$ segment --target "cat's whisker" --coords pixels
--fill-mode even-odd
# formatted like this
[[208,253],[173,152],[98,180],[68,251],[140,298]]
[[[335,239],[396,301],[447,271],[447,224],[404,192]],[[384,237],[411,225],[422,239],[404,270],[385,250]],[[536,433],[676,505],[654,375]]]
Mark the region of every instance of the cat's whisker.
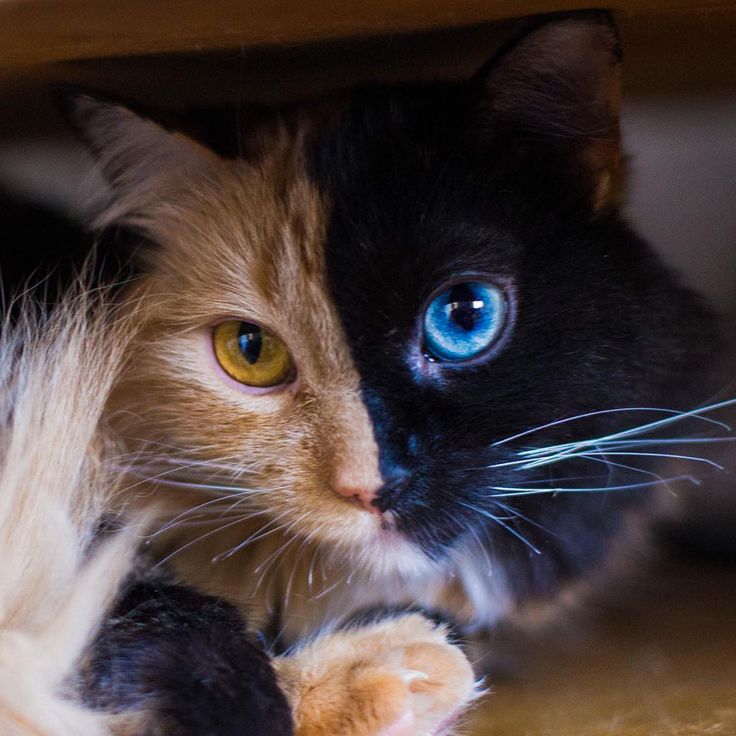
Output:
[[490,512],[474,505],[463,502],[459,503],[466,508],[487,518],[496,523],[497,523],[522,542],[537,555],[542,555],[541,551],[525,538],[522,534]]
[[[648,431],[653,428],[670,424],[687,418],[691,418],[718,426],[726,431],[732,431],[731,427],[726,423],[701,414],[735,405],[736,398],[724,401],[687,411],[681,411],[658,407],[624,407],[587,412],[546,423],[513,435],[493,443],[493,447],[507,444],[523,437],[551,428],[583,419],[609,414],[632,412],[656,412],[671,415],[663,419],[647,423],[631,429],[622,431],[623,433]],[[611,436],[622,436],[622,432]]]
[[[648,445],[665,446],[672,444],[688,444],[695,441],[700,444],[736,441],[736,437],[714,438],[700,437],[696,438],[654,438],[645,440],[603,441],[595,443],[591,440],[523,451],[518,454],[525,456],[525,461],[513,461],[513,465],[519,469],[526,470],[561,462],[561,461],[599,454],[611,455],[615,454],[648,457],[670,457],[674,459],[678,458],[708,464],[717,469],[723,470],[722,466],[706,458],[700,456],[679,454],[651,453],[639,452],[637,448],[642,448]],[[638,451],[630,453],[626,452],[633,447]]]
[[[279,547],[263,562],[253,571],[257,574],[260,572],[259,578],[255,585],[254,592],[259,591],[267,574],[277,561],[298,537],[288,534],[296,525],[303,522],[304,514],[299,520],[288,525],[284,530],[284,534],[285,542]],[[269,585],[273,585],[273,575],[269,581]]]
[[468,531],[473,538],[483,557],[486,565],[487,574],[490,576],[493,572],[493,567],[491,563],[487,548],[487,545],[484,545],[476,532],[474,525],[469,525]]
[[226,524],[218,526],[214,529],[194,539],[179,547],[160,560],[158,560],[155,566],[158,567],[163,566],[177,555],[194,545],[221,532],[238,524],[243,523],[244,519],[242,518],[238,518],[233,521]]
[[662,477],[659,473],[636,466],[614,461],[609,458],[608,453],[597,455],[594,452],[589,454],[581,455],[581,459],[605,464],[609,470],[609,479],[611,478],[614,471],[613,469],[620,469],[642,475],[646,475],[651,477],[671,494],[676,495],[665,478]]
[[591,493],[617,491],[631,490],[655,487],[664,484],[686,481],[698,486],[701,482],[691,475],[680,475],[651,481],[608,486],[593,486],[585,488],[568,487],[534,488],[522,487],[494,486],[489,489],[494,492],[492,498],[498,498],[531,495],[546,495],[562,493]]
[[[552,454],[566,454],[590,447],[603,446],[612,446],[619,443],[626,443],[631,438],[654,431],[665,425],[689,416],[684,414],[676,418],[669,418],[612,434],[589,439],[566,443],[540,448],[531,448],[519,451],[518,455],[532,460],[537,457]],[[699,440],[709,441],[722,438],[706,438],[700,437]],[[724,438],[732,441],[736,438]],[[734,402],[730,400],[729,405]]]
[[[610,451],[605,451],[605,456],[640,457],[662,458],[682,460],[703,463],[721,471],[725,470],[724,466],[710,459],[698,456],[686,455],[671,453],[630,452]],[[595,453],[587,453],[581,457],[592,457]]]
[[[338,587],[344,583],[347,584],[347,574],[343,573],[342,575],[338,575],[329,586],[325,587],[318,593],[311,598],[312,600],[317,601],[328,595]],[[323,586],[327,577],[324,570],[323,560],[320,555],[320,563],[322,580]]]
[[[268,537],[284,528],[279,522],[287,513],[281,513],[267,522],[267,523],[260,527],[244,540],[225,552],[219,554],[212,559],[212,562],[216,563],[229,558],[249,545]],[[262,515],[269,512],[262,511],[247,518],[252,518],[256,515]]]
[[[291,566],[292,568],[287,583],[284,599],[284,607],[288,609],[289,605],[293,581],[297,570],[300,566],[295,564]],[[302,552],[309,543],[308,537],[305,537],[297,549],[295,555],[296,559],[300,558]]]
[[[314,540],[319,538],[327,525],[327,522],[321,522],[306,535],[305,540],[307,544],[311,545],[312,549],[312,553],[307,573],[307,578],[308,592],[311,598],[312,592],[314,570],[314,566],[318,555],[319,545],[314,543]],[[321,565],[322,579],[324,584],[324,567]]]
[[[701,436],[696,437],[658,438],[640,439],[628,440],[620,445],[623,447],[633,447],[670,445],[693,444],[715,444],[736,442],[736,436],[717,437]],[[618,443],[611,443],[610,446],[614,446]]]
[[178,527],[180,522],[187,520],[187,517],[196,514],[212,504],[219,504],[224,502],[229,497],[217,497],[194,507],[188,508],[171,519],[154,532],[149,535],[149,539],[153,539],[173,529]]
[[[218,514],[214,514],[206,519],[206,522],[212,524],[228,516],[243,498],[233,503],[231,497],[219,497],[194,507],[185,510],[169,521],[149,537],[154,538],[172,530],[184,524],[189,523],[187,517],[191,514],[199,512],[213,504],[219,504],[225,502],[231,502],[229,506]],[[258,510],[244,516],[241,514],[239,518],[244,518],[251,519],[269,513],[265,510]]]
[[138,463],[125,466],[132,472],[142,473],[150,469],[156,470],[159,466],[168,467],[173,466],[173,470],[199,471],[204,470],[212,474],[232,476],[241,476],[248,473],[257,473],[259,469],[256,464],[246,466],[242,464],[236,465],[220,461],[189,459],[183,460],[156,455],[140,458]]
[[497,500],[498,496],[494,496],[494,504],[504,509],[512,515],[537,528],[549,535],[563,540],[563,537],[545,526],[523,514],[521,512],[505,503],[501,502]]
[[[154,481],[163,482],[162,479],[179,471],[190,471],[201,466],[211,470],[215,464],[209,461],[189,460],[185,462],[164,456],[160,456],[156,455],[151,457],[147,462],[143,463],[139,462],[136,465],[128,464],[119,469],[139,479],[136,483],[131,484],[123,490],[129,490],[145,483]],[[150,474],[151,469],[157,472],[159,464],[166,466],[174,465],[175,467]]]
[[168,478],[159,479],[155,478],[151,481],[156,485],[163,485],[171,487],[199,490],[221,493],[225,494],[223,498],[234,495],[262,495],[270,491],[266,489],[254,488],[247,488],[240,486],[221,484],[202,483],[194,481],[184,481]]

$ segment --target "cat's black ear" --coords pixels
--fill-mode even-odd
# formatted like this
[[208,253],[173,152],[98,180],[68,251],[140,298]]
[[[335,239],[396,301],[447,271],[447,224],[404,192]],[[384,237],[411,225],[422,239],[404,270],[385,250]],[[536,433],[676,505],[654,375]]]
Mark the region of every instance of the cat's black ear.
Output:
[[213,152],[186,136],[146,117],[140,115],[124,105],[76,88],[60,88],[56,90],[57,102],[68,122],[84,142],[95,160],[108,186],[106,209],[110,212],[109,220],[124,219],[125,214],[139,211],[174,186],[203,173],[217,165],[218,158]]
[[480,87],[480,128],[491,136],[522,165],[533,163],[553,176],[566,170],[571,184],[599,211],[609,203],[614,192],[620,165],[619,129],[620,81],[621,54],[615,25],[608,13],[593,12],[545,21],[508,46],[479,72],[477,82]]

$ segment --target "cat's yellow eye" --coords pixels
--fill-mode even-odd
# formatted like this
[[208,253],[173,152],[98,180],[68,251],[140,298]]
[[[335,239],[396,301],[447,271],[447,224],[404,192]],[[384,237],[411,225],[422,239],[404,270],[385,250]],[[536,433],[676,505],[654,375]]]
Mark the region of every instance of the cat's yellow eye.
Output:
[[292,379],[294,372],[293,362],[284,343],[277,337],[258,325],[244,321],[230,320],[217,324],[213,331],[213,346],[216,359],[223,370],[233,379],[244,385],[259,388],[267,388],[284,384]]

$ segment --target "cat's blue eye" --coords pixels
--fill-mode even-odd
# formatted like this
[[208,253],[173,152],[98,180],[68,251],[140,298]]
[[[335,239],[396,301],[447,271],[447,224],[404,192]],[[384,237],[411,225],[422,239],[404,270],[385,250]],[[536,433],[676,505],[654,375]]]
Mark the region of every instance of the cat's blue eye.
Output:
[[480,282],[467,282],[454,285],[436,296],[428,305],[423,318],[423,346],[428,358],[440,361],[462,361],[474,358],[490,347],[500,336],[506,321],[507,304],[504,290],[492,284]]

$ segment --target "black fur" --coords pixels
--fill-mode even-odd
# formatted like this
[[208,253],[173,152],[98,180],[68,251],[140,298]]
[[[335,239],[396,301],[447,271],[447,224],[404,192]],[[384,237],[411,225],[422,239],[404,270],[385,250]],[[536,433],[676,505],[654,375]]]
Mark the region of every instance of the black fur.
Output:
[[[332,207],[326,250],[329,283],[362,381],[362,393],[372,418],[386,484],[375,504],[393,514],[397,528],[439,559],[473,530],[489,549],[519,598],[553,593],[562,579],[581,575],[601,561],[622,524],[625,510],[645,503],[652,490],[499,498],[492,486],[523,486],[549,478],[549,486],[577,487],[563,476],[586,476],[577,486],[621,485],[642,480],[643,475],[591,462],[566,462],[539,470],[487,469],[488,465],[515,459],[517,449],[594,436],[642,422],[642,415],[608,415],[572,423],[494,448],[497,441],[551,421],[590,411],[636,406],[684,408],[708,394],[704,376],[716,341],[707,309],[658,261],[651,249],[629,229],[614,206],[594,209],[595,171],[588,162],[616,150],[616,118],[595,101],[605,80],[591,77],[589,58],[571,59],[567,68],[549,70],[549,57],[520,53],[516,44],[467,85],[367,89],[350,96],[339,121],[319,136],[310,150],[311,173]],[[416,366],[420,347],[419,322],[426,299],[443,284],[467,273],[512,285],[516,315],[511,338],[498,355],[468,367],[436,364],[426,372]],[[614,75],[620,54],[607,15],[585,19],[604,40],[599,68]]]
[[268,656],[246,630],[246,622],[236,608],[219,599],[204,595],[160,576],[149,573],[130,583],[93,643],[89,660],[82,672],[81,689],[84,701],[92,707],[109,712],[144,711],[148,730],[142,736],[164,733],[171,736],[288,736],[294,733],[291,712],[277,681]]

